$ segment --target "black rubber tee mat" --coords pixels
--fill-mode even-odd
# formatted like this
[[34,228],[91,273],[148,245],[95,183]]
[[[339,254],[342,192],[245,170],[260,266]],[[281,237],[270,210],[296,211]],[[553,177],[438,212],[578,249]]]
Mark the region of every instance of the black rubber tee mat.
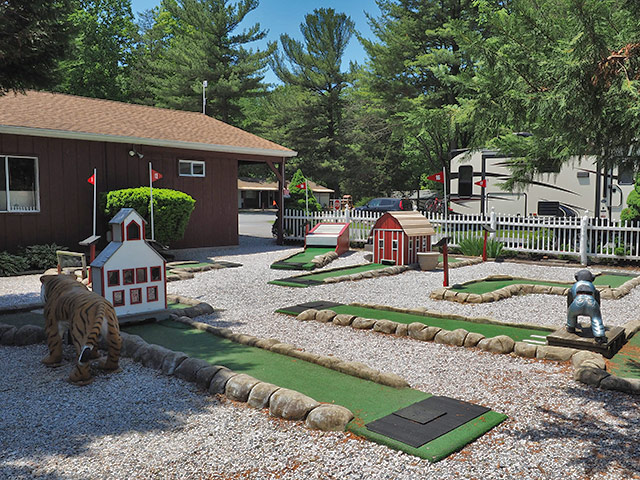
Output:
[[368,430],[391,438],[417,448],[443,435],[489,411],[489,408],[442,396],[433,396],[428,398],[365,425]]

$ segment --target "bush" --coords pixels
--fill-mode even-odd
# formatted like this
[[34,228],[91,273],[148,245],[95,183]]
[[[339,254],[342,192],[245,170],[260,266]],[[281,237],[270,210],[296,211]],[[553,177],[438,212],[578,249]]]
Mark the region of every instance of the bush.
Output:
[[58,262],[56,252],[58,250],[68,250],[67,248],[51,243],[53,244],[37,245],[27,246],[24,253],[24,257],[28,263],[30,269],[39,270],[44,270],[55,267]]
[[17,255],[13,255],[3,250],[0,254],[0,276],[6,276],[15,275],[28,269],[29,265],[27,261],[24,257]]
[[[481,237],[468,237],[463,239],[458,242],[461,253],[468,256],[482,256],[484,245],[484,237],[480,236]],[[495,240],[487,239],[487,257],[492,258],[497,258],[502,251],[504,245],[500,242]]]
[[[192,197],[185,193],[169,189],[153,189],[155,238],[160,244],[167,244],[182,239],[195,205],[195,201]],[[102,199],[104,214],[110,219],[118,213],[121,208],[133,208],[147,221],[146,232],[147,238],[151,238],[149,205],[150,195],[150,187],[139,187],[108,192]]]

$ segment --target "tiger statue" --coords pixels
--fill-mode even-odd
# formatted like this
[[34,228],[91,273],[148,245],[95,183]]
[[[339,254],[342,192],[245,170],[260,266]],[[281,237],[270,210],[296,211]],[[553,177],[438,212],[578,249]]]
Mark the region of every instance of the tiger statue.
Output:
[[62,338],[60,334],[61,327],[66,325],[69,329],[70,339],[74,346],[78,355],[77,363],[69,378],[70,382],[81,385],[88,384],[92,380],[90,370],[90,360],[98,358],[97,344],[101,333],[106,334],[109,355],[100,367],[106,370],[117,370],[122,342],[116,313],[111,303],[98,294],[89,290],[72,275],[59,274],[61,275],[43,275],[40,279],[42,283],[42,294],[44,302],[45,330],[49,352],[48,356],[41,361],[46,365],[52,367],[60,365],[62,358]]

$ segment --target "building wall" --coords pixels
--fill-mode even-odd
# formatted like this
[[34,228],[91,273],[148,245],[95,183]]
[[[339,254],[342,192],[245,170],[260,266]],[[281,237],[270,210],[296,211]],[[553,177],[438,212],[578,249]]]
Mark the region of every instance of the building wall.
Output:
[[[153,147],[141,147],[123,144],[0,134],[0,154],[33,156],[38,158],[40,211],[19,213],[0,212],[0,250],[13,250],[17,247],[54,242],[68,247],[73,251],[79,251],[78,242],[92,235],[93,189],[87,181],[97,167],[97,194],[111,190],[149,185],[148,162],[152,161],[154,170],[162,173],[163,178],[154,182],[154,188],[171,188],[190,194],[197,202],[183,240],[171,245],[176,248],[233,245],[238,243],[237,160],[256,160],[245,156]],[[179,177],[178,172],[178,159],[205,161],[206,177]],[[98,214],[98,234],[102,236],[102,247],[106,244],[105,234],[109,220]],[[132,147],[144,155],[143,159],[127,154]]]

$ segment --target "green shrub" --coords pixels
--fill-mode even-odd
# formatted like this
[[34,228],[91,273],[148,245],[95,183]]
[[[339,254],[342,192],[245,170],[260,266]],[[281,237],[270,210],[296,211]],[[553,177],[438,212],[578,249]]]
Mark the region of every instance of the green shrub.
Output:
[[26,247],[23,256],[28,263],[30,269],[39,270],[44,270],[55,267],[57,264],[57,259],[56,250],[68,250],[68,248],[57,245],[53,242],[52,244],[34,245]]
[[0,254],[0,276],[6,276],[15,275],[28,269],[29,265],[28,261],[24,257],[17,255],[13,255],[3,250]]
[[[478,237],[469,237],[462,239],[458,242],[461,253],[468,256],[482,256],[484,245],[484,239],[483,235]],[[502,251],[504,245],[500,242],[492,239],[487,239],[487,257],[492,258],[497,258]]]
[[621,221],[631,222],[632,221],[640,220],[640,176],[637,176],[634,185],[634,189],[629,194],[626,201],[628,207],[622,210],[620,217]]
[[[185,193],[169,189],[153,189],[155,238],[160,244],[167,244],[182,239],[195,205],[195,201],[192,197]],[[149,186],[129,189],[117,190],[109,192],[102,198],[104,214],[110,219],[118,213],[121,208],[133,208],[147,221],[146,234],[147,238],[151,238],[149,205],[150,195]]]

